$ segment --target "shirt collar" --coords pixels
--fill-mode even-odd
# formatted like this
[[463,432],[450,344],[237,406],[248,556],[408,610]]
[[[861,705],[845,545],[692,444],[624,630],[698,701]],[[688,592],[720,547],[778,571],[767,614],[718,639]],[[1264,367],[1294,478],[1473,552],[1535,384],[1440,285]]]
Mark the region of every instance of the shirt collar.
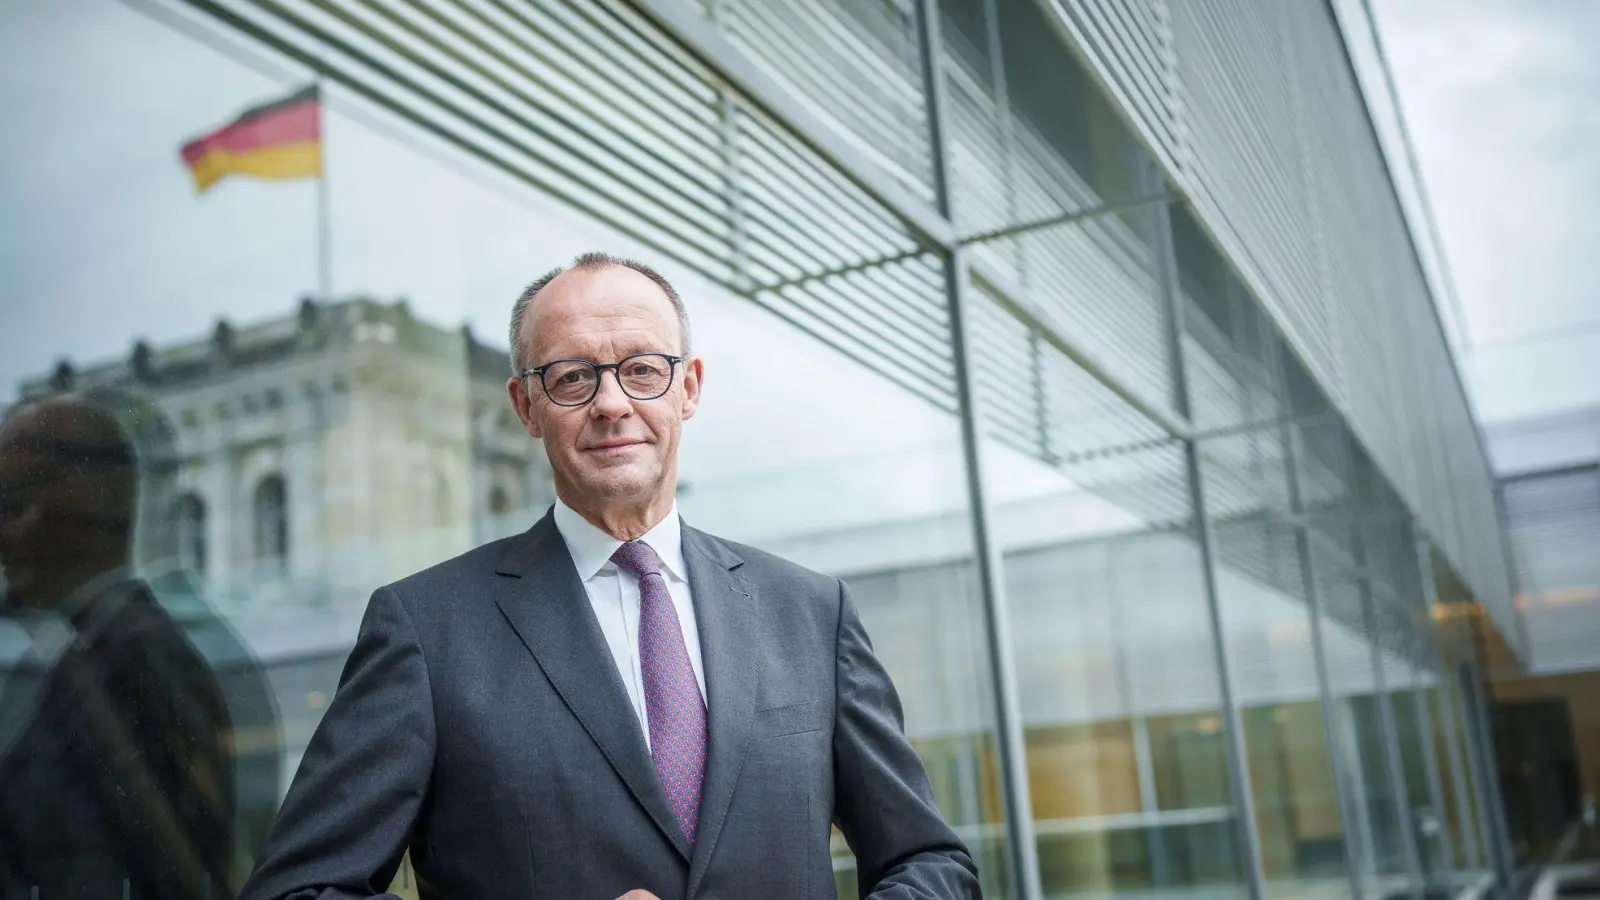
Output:
[[[553,513],[556,526],[566,544],[580,579],[586,583],[608,568],[616,568],[609,560],[623,542],[598,528],[558,498]],[[667,515],[641,537],[656,552],[668,574],[680,581],[687,581],[681,538],[681,522],[675,500]]]

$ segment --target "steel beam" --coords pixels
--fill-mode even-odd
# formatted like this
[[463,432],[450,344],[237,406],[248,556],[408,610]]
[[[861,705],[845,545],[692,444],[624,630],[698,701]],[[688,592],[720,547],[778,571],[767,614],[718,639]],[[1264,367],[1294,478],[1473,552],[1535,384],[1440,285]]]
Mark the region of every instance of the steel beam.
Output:
[[[1275,342],[1265,342],[1271,349],[1268,353],[1274,380],[1274,393],[1284,406],[1277,419],[1278,438],[1281,443],[1290,513],[1297,523],[1293,526],[1297,559],[1308,616],[1313,659],[1324,728],[1336,792],[1335,800],[1342,822],[1340,839],[1352,899],[1362,900],[1360,873],[1362,858],[1353,847],[1370,848],[1367,819],[1356,807],[1357,786],[1351,783],[1352,768],[1345,756],[1340,730],[1340,721],[1327,658],[1320,593],[1317,587],[1309,528],[1304,520],[1293,423],[1282,350]],[[1353,846],[1352,836],[1361,843]]]
[[1165,191],[1154,194],[1103,203],[1096,206],[1019,223],[1001,228],[961,236],[958,241],[965,245],[977,245],[1001,239],[1025,236],[1034,232],[1098,218],[1108,214],[1133,211],[1154,205],[1172,202],[1181,199],[1181,195],[1172,191]]
[[[973,333],[970,301],[971,281],[965,248],[953,243],[944,251],[944,293],[949,312],[956,376],[959,419],[973,532],[973,546],[985,619],[985,631],[996,712],[997,741],[1001,755],[1000,771],[1005,803],[1008,858],[1012,867],[1011,877],[1020,900],[1042,900],[1042,892],[1032,814],[1024,728],[1005,590],[1002,552],[991,528],[993,511],[988,502],[984,481],[985,452],[975,358],[968,340]],[[918,32],[933,168],[937,213],[948,220],[952,206],[948,183],[949,158],[943,125],[946,108],[937,0],[920,0],[917,9]]]
[[[1184,465],[1202,577],[1212,658],[1218,676],[1219,700],[1231,794],[1234,806],[1241,874],[1250,900],[1265,900],[1265,884],[1253,787],[1249,775],[1247,751],[1241,712],[1235,688],[1236,679],[1228,652],[1217,571],[1219,563],[1207,505],[1199,443],[1190,437],[1183,440]],[[1165,311],[1166,347],[1173,376],[1173,404],[1181,417],[1190,417],[1190,400],[1182,342],[1184,310],[1168,206],[1158,204],[1147,211],[1153,222],[1151,241],[1156,251],[1158,284]],[[1158,174],[1146,172],[1147,183],[1160,183]]]

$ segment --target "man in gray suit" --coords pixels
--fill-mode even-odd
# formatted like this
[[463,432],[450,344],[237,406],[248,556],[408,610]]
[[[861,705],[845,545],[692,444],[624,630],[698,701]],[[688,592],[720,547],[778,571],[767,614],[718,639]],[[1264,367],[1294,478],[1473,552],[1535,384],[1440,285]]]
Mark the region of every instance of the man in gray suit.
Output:
[[979,898],[974,864],[935,806],[924,770],[904,736],[896,691],[874,654],[844,584],[760,551],[713,537],[680,522],[674,498],[680,428],[700,402],[703,362],[688,355],[687,317],[675,291],[659,274],[639,263],[591,253],[535,282],[513,307],[510,399],[529,434],[545,443],[560,501],[529,532],[491,543],[375,591],[335,697],[303,760],[266,850],[243,894],[246,899],[371,897],[383,891],[409,848],[423,898],[833,898],[829,824],[837,823],[856,855],[862,896],[889,898]]

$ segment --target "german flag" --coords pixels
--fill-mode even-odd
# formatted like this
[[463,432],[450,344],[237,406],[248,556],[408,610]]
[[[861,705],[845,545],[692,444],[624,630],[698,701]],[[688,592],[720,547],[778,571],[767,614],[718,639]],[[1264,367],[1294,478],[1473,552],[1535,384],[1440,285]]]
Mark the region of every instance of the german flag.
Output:
[[285,98],[247,110],[232,122],[183,146],[181,153],[199,191],[203,193],[224,177],[235,174],[273,180],[319,177],[322,173],[320,103],[317,86],[313,85]]

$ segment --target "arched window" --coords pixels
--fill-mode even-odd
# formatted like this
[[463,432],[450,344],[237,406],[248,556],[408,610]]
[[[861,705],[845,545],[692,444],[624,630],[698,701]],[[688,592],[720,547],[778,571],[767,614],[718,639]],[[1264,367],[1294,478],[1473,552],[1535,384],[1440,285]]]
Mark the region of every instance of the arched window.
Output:
[[184,493],[177,501],[175,513],[177,536],[177,548],[180,564],[191,571],[202,574],[206,571],[207,562],[206,509],[204,501],[195,493]]
[[282,569],[286,568],[288,557],[288,513],[285,481],[281,475],[273,474],[262,479],[255,488],[253,505],[255,558],[259,561]]

